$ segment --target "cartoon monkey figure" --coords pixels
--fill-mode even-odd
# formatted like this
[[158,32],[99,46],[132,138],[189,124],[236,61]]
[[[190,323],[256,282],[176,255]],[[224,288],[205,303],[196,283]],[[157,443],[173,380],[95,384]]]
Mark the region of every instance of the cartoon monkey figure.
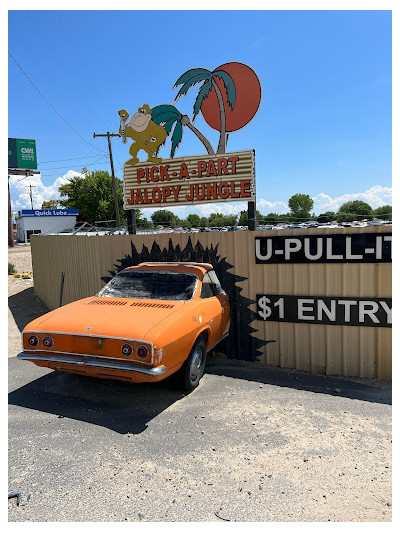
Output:
[[[132,166],[139,162],[137,154],[141,148],[149,155],[147,161],[157,163],[162,161],[162,158],[157,158],[156,155],[158,148],[166,139],[167,133],[165,129],[151,120],[151,109],[148,104],[144,104],[143,106],[139,107],[137,112],[131,117],[130,122],[126,124],[125,133],[121,127],[119,131],[120,135],[132,138],[133,142],[129,150],[132,158],[126,162]],[[124,109],[118,112],[123,122],[126,122],[130,114]]]

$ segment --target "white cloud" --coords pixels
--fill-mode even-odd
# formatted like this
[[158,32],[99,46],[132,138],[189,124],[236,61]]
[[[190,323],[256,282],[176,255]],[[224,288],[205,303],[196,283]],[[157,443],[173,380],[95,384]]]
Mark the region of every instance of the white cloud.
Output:
[[[328,211],[337,211],[343,203],[355,200],[360,200],[366,202],[374,209],[383,205],[392,204],[392,188],[376,185],[366,191],[352,194],[346,194],[333,198],[327,194],[322,192],[313,197],[314,203],[313,211],[318,214]],[[263,215],[273,212],[280,214],[288,213],[290,210],[288,206],[285,202],[281,201],[270,202],[262,198],[257,203],[257,207]]]
[[52,199],[59,199],[60,197],[58,189],[62,185],[67,183],[73,177],[82,177],[82,174],[72,170],[70,170],[61,177],[58,177],[51,185],[45,186],[42,182],[41,174],[38,174],[21,179],[21,176],[10,176],[9,180],[10,190],[10,195],[13,212],[23,209],[31,209],[30,195],[28,186],[32,184],[33,209],[40,209],[43,202]]
[[314,202],[314,206],[313,211],[318,214],[328,211],[337,211],[342,204],[350,201],[359,200],[366,202],[374,209],[382,205],[392,204],[392,188],[376,185],[364,192],[349,194],[345,194],[335,198],[333,198],[324,193],[320,193],[313,198]]
[[265,215],[271,213],[275,213],[279,214],[288,213],[289,209],[288,205],[282,201],[271,202],[261,198],[257,203],[257,207],[261,213]]
[[196,210],[200,212],[200,216],[204,216],[208,217],[213,213],[220,213],[224,215],[233,215],[237,214],[241,211],[247,209],[247,203],[235,202],[230,203],[206,204],[200,204],[196,206]]
[[[83,177],[81,173],[70,170],[65,174],[57,178],[50,186],[44,186],[40,174],[28,177],[21,180],[21,176],[10,176],[9,180],[12,211],[31,208],[28,184],[33,186],[33,205],[34,209],[40,208],[44,200],[59,199],[59,186],[67,183],[73,177]],[[337,211],[341,204],[349,201],[360,200],[367,202],[373,208],[392,203],[392,188],[376,185],[363,192],[343,195],[334,198],[323,192],[313,197],[314,203],[313,211],[317,214],[327,211]],[[243,210],[247,210],[247,202],[232,202],[230,203],[202,204],[191,206],[178,206],[167,208],[182,219],[193,213],[208,217],[213,213],[221,213],[225,215],[234,215]],[[257,209],[264,215],[273,212],[280,214],[289,213],[289,207],[285,201],[270,201],[260,198],[257,203]],[[143,216],[150,219],[151,214],[157,209],[147,208],[142,211]]]

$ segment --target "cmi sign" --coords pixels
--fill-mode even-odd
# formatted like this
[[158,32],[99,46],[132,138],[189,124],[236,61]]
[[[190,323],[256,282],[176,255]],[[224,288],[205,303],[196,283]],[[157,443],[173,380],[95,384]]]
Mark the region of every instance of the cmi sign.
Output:
[[36,143],[35,140],[29,139],[24,139],[8,138],[8,169],[37,169]]

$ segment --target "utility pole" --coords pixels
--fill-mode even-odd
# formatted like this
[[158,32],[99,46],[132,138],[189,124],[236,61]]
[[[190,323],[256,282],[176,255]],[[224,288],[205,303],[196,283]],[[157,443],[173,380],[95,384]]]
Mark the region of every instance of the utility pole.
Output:
[[25,187],[28,188],[29,186],[30,190],[30,196],[31,208],[33,211],[33,200],[32,191],[32,187],[37,187],[35,186],[29,185]]
[[10,247],[14,247],[13,229],[12,216],[11,206],[10,195],[9,182],[9,178],[8,180],[8,246]]
[[116,218],[116,223],[117,227],[120,226],[120,217],[118,201],[115,178],[113,161],[112,154],[111,144],[110,137],[119,137],[121,135],[107,132],[106,134],[93,134],[93,137],[107,137],[108,141],[109,154],[110,158],[111,170],[112,179],[113,193],[115,210]]
[[[35,174],[39,174],[41,172],[27,169],[23,169],[9,168],[8,171],[8,244],[10,247],[14,247],[13,231],[12,216],[10,195],[9,182],[9,177],[15,175],[20,176],[24,176],[19,181],[24,179],[29,176],[33,176]],[[31,207],[32,205],[32,190],[31,192]]]

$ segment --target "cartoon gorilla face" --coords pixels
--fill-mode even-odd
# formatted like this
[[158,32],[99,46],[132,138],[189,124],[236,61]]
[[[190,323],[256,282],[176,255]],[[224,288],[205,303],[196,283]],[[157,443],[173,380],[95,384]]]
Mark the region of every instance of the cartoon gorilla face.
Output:
[[137,112],[132,116],[130,121],[128,125],[133,129],[138,132],[145,131],[151,119],[151,112],[143,106],[144,107],[139,107]]

